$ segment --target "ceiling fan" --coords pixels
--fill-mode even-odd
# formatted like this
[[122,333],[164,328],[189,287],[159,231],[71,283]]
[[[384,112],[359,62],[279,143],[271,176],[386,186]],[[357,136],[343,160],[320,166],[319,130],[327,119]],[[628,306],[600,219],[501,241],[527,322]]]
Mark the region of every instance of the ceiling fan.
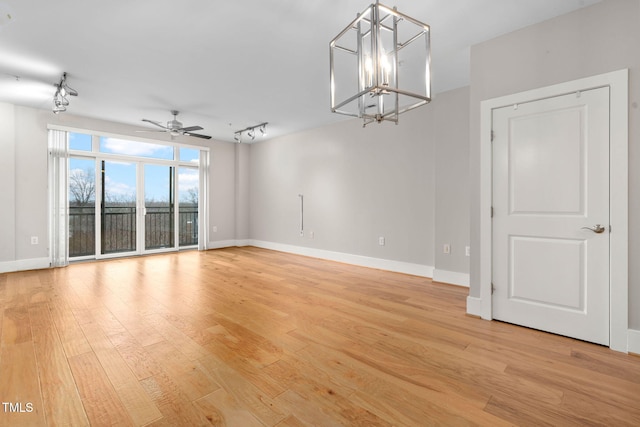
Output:
[[179,135],[189,136],[206,139],[211,139],[211,136],[201,134],[193,133],[193,131],[202,130],[202,127],[198,126],[183,127],[182,123],[177,120],[177,116],[180,112],[176,110],[171,110],[171,114],[174,116],[173,120],[168,121],[166,126],[159,122],[147,119],[142,119],[142,121],[150,123],[163,129],[164,130],[159,130],[139,131],[142,132],[162,132],[169,133],[173,136],[181,136]]

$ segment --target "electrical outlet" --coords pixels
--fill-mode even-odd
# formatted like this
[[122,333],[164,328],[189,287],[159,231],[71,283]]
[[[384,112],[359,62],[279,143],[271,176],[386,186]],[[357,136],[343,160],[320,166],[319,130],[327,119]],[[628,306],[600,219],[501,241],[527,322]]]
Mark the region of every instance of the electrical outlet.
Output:
[[443,247],[443,253],[446,254],[450,254],[451,250],[450,244],[444,244]]
[[310,239],[314,239],[315,235],[314,231],[310,231],[309,233],[309,237]]
[[465,256],[470,257],[470,246],[465,246]]
[[31,239],[31,244],[33,245],[37,245],[39,242],[39,240],[37,236],[32,236]]
[[217,226],[213,226],[212,229],[212,230],[214,233],[218,232],[218,228]]
[[381,236],[380,235],[378,242],[380,246],[384,246],[385,244],[385,237]]

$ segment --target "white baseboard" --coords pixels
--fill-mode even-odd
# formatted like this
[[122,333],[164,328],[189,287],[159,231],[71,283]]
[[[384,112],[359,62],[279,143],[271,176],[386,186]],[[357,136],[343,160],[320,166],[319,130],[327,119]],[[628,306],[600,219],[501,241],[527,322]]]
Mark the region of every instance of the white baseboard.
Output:
[[4,262],[0,262],[0,273],[4,273],[20,271],[43,269],[50,267],[50,260],[47,256],[47,258],[37,258]]
[[429,278],[433,277],[434,268],[431,266],[377,258],[331,251],[298,246],[257,240],[251,240],[249,244],[257,247],[301,255],[330,260],[355,265],[408,274]]
[[230,247],[245,246],[249,245],[250,240],[238,240],[232,239],[234,240],[230,240],[212,241],[208,242],[207,249],[218,249]]
[[470,279],[469,274],[444,270],[435,268],[433,275],[433,281],[467,287],[469,287]]
[[481,317],[482,311],[482,303],[481,299],[476,297],[468,296],[467,299],[467,314]]
[[640,355],[640,330],[635,330],[629,329],[628,332],[628,352]]

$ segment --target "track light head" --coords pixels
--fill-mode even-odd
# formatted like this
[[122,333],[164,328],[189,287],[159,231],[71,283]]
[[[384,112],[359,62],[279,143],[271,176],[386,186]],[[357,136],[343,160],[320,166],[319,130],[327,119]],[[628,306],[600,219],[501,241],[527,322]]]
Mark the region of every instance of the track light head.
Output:
[[257,125],[247,127],[241,130],[236,131],[234,134],[234,140],[238,142],[242,142],[242,137],[243,133],[246,133],[246,136],[252,140],[255,140],[256,132],[256,128],[260,131],[263,137],[267,136],[266,135],[266,126],[269,122],[264,122]]

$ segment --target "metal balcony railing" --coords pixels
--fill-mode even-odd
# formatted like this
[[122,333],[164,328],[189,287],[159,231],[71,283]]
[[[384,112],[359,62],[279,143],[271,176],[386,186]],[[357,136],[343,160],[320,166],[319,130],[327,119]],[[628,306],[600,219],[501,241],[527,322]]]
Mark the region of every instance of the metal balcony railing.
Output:
[[[129,206],[105,207],[101,215],[102,220],[101,241],[101,253],[105,254],[136,251],[136,208]],[[70,206],[69,211],[69,257],[89,256],[95,254],[96,216],[94,207],[82,207]],[[147,207],[145,218],[145,250],[174,247],[174,234],[176,230],[174,216],[174,207]],[[177,228],[179,247],[198,245],[198,207],[191,205],[179,207],[178,224]]]

